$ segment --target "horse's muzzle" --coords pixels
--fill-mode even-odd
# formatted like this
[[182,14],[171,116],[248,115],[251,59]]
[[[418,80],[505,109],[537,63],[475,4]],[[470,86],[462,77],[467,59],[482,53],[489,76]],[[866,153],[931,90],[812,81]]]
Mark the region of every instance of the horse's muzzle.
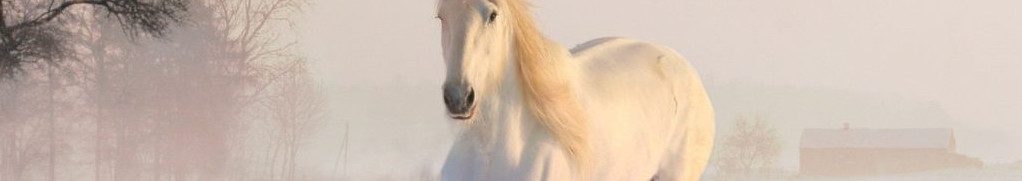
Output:
[[448,110],[448,112],[451,118],[461,120],[466,120],[472,118],[474,114],[474,105],[475,97],[474,90],[469,86],[462,84],[445,84],[444,89],[444,102]]

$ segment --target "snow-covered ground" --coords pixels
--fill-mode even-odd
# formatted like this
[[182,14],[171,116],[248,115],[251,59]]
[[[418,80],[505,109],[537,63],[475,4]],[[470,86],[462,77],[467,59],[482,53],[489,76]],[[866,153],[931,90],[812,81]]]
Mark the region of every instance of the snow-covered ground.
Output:
[[1022,180],[1022,164],[1015,164],[1011,165],[992,165],[984,168],[968,169],[959,169],[939,170],[924,172],[889,175],[865,176],[847,176],[843,177],[827,176],[801,176],[797,175],[781,176],[768,176],[756,178],[742,178],[738,179],[732,178],[726,179],[709,175],[702,180],[738,180],[743,181],[747,180],[766,181],[858,181],[862,180],[875,181],[901,181],[905,180],[910,181],[1013,181]]

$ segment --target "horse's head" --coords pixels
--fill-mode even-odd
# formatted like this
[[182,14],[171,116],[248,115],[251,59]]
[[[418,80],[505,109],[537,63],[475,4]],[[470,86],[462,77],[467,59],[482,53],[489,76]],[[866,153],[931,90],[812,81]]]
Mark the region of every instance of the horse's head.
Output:
[[476,103],[487,95],[499,80],[504,65],[509,55],[511,44],[511,38],[510,19],[505,18],[506,8],[502,8],[500,0],[439,0],[437,19],[439,19],[442,29],[442,48],[447,70],[445,83],[443,85],[443,97],[450,116],[455,119],[464,120],[472,119],[476,112]]

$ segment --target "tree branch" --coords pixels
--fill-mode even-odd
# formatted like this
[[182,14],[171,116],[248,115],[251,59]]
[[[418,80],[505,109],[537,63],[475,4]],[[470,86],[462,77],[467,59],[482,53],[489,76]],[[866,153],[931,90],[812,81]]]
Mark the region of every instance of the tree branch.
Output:
[[65,2],[55,8],[51,9],[44,13],[30,20],[16,24],[6,29],[13,30],[17,30],[25,28],[29,28],[39,26],[51,21],[63,13],[64,11],[72,6],[80,4],[85,4],[100,5],[106,7],[106,9],[111,10],[110,6],[108,5],[109,1],[107,0],[75,0],[71,1]]

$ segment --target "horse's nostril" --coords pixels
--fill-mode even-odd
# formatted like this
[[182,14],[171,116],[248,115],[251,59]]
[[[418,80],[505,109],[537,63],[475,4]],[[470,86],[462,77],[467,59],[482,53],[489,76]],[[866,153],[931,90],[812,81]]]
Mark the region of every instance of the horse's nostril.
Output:
[[466,100],[467,100],[467,105],[472,105],[474,102],[474,89],[470,89],[469,93]]
[[475,95],[474,91],[471,87],[467,86],[445,86],[443,91],[444,95],[443,97],[444,103],[448,109],[450,114],[464,114],[468,112],[473,106],[475,99]]

